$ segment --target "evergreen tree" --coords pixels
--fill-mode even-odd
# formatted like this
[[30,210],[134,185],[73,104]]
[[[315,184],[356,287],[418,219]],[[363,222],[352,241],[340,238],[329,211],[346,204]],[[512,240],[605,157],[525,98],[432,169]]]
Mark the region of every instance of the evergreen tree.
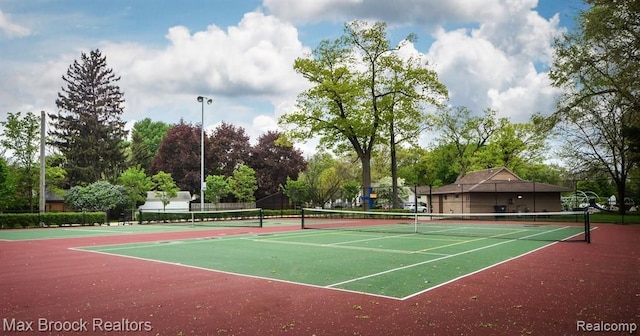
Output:
[[125,155],[122,145],[126,135],[125,122],[121,120],[124,100],[123,93],[116,83],[121,79],[114,74],[112,69],[107,67],[106,57],[98,50],[94,50],[87,54],[82,52],[80,61],[74,61],[62,79],[66,83],[55,102],[59,112],[49,114],[52,126],[49,133],[52,138],[52,144],[66,157],[68,177],[71,185],[85,185],[104,179],[114,182],[124,169]]

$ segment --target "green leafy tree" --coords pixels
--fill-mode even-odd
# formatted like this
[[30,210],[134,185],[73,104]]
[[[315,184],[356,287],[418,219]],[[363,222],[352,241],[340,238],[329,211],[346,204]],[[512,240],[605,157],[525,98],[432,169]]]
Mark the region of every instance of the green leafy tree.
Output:
[[310,158],[308,163],[307,170],[300,174],[298,181],[304,181],[298,185],[308,186],[308,197],[312,205],[322,206],[329,201],[340,196],[339,194],[344,184],[350,177],[348,166],[342,162],[334,158],[331,154],[324,152],[319,152]]
[[458,177],[464,176],[471,168],[474,156],[486,145],[491,137],[498,130],[499,126],[495,118],[496,111],[489,109],[485,110],[483,116],[472,116],[470,110],[465,107],[452,107],[454,108],[443,109],[442,112],[432,117],[431,121],[432,125],[440,134],[437,142],[442,146],[451,144],[454,152],[450,162],[458,172]]
[[220,200],[228,195],[230,191],[229,184],[227,177],[220,175],[210,175],[206,177],[205,200],[209,202],[218,203]]
[[126,203],[126,192],[122,186],[117,185],[113,185],[107,181],[97,181],[85,187],[80,186],[76,186],[70,189],[65,198],[65,203],[78,210],[87,211],[106,211],[120,207]]
[[423,59],[413,58],[402,60],[394,55],[385,57],[385,63],[390,72],[381,80],[383,89],[381,91],[384,121],[387,127],[382,130],[387,132],[390,157],[391,181],[391,205],[395,208],[399,207],[400,189],[398,174],[397,147],[404,142],[413,146],[417,146],[417,141],[421,132],[427,128],[427,119],[424,112],[425,105],[429,104],[438,107],[442,107],[442,102],[448,95],[446,87],[438,81],[436,72],[428,68],[427,63]]
[[[389,122],[391,113],[395,113],[394,102],[403,112],[410,112],[418,105],[412,105],[410,97],[417,100],[424,98],[411,84],[420,85],[427,81],[427,88],[432,88],[433,73],[424,72],[421,77],[398,60],[394,53],[398,49],[391,47],[386,36],[386,25],[380,22],[370,25],[363,22],[356,21],[345,25],[345,34],[334,41],[323,40],[309,57],[297,59],[294,64],[295,71],[303,75],[313,86],[298,96],[296,111],[282,116],[279,121],[281,125],[292,126],[287,133],[291,138],[304,140],[318,136],[322,147],[335,149],[341,153],[352,149],[358,155],[362,168],[362,186],[367,198],[371,181],[371,159],[374,146],[382,141],[381,136],[383,130]],[[390,78],[384,76],[393,72],[398,76]],[[397,101],[388,97],[397,94]],[[412,115],[406,114],[406,120],[410,120]],[[414,37],[410,35],[406,40],[411,41]],[[405,100],[398,98],[403,95]],[[401,83],[406,79],[406,85]]]
[[[626,197],[628,176],[640,159],[633,150],[633,139],[628,138],[628,127],[638,127],[640,104],[640,55],[637,51],[640,44],[640,0],[622,1],[584,0],[590,7],[578,13],[576,29],[566,33],[555,43],[556,51],[550,74],[554,86],[562,89],[564,94],[557,100],[558,109],[555,115],[560,123],[560,131],[567,144],[561,154],[574,172],[580,172],[592,175],[604,170],[609,174],[616,186],[617,199],[622,200]],[[621,214],[626,210],[620,207]]]
[[351,207],[353,205],[352,201],[353,202],[360,192],[360,184],[359,182],[354,180],[349,180],[351,181],[345,181],[342,186],[342,197],[343,199],[348,201]]
[[140,167],[146,171],[148,171],[152,161],[159,149],[162,141],[167,134],[168,130],[173,126],[161,121],[154,122],[150,118],[146,118],[139,121],[135,122],[132,128],[131,160],[132,166],[140,165]]
[[154,185],[149,176],[147,176],[143,168],[139,166],[131,167],[122,173],[118,179],[118,184],[122,186],[125,190],[127,195],[127,206],[133,210],[137,205],[145,202],[147,194],[147,192],[153,189]]
[[244,164],[240,164],[234,171],[232,177],[229,178],[228,181],[229,188],[234,196],[241,202],[251,202],[255,200],[255,192],[258,188],[256,180],[255,171],[251,168]]
[[311,201],[310,192],[311,188],[305,180],[299,178],[295,180],[288,177],[286,182],[281,188],[283,192],[289,199],[294,205],[299,205],[304,204]]
[[56,100],[57,112],[49,114],[52,126],[49,131],[51,142],[67,159],[66,168],[71,184],[79,185],[88,184],[103,179],[114,182],[124,169],[125,161],[124,141],[126,137],[125,123],[121,118],[124,108],[123,94],[117,84],[121,77],[116,77],[112,69],[107,67],[106,57],[98,50],[93,50],[88,54],[82,52],[80,61],[75,60],[62,78],[65,84]]
[[163,210],[166,210],[166,206],[170,203],[171,198],[175,198],[180,190],[177,186],[175,182],[170,174],[163,171],[159,171],[159,172],[152,176],[152,180],[155,184],[156,193],[156,197],[160,198],[163,205]]
[[9,170],[6,162],[4,158],[0,157],[0,212],[2,212],[7,208],[10,203],[11,195],[13,195],[13,189],[10,183],[9,176]]
[[535,113],[529,123],[511,123],[508,118],[501,118],[496,121],[497,129],[490,137],[485,146],[481,147],[472,158],[470,168],[473,170],[485,169],[495,167],[506,167],[513,171],[521,177],[526,175],[531,166],[543,161],[548,150],[546,142],[553,125],[549,120]]
[[39,171],[37,167],[37,155],[39,147],[40,118],[31,112],[26,113],[23,118],[21,111],[17,113],[8,113],[6,121],[0,122],[0,126],[4,128],[3,136],[0,140],[0,144],[11,153],[18,177],[15,192],[20,196],[26,199],[29,205],[29,210],[34,211],[34,190],[37,190]]
[[46,157],[45,159],[46,165],[45,170],[45,174],[46,188],[47,192],[60,196],[64,196],[65,191],[68,187],[67,180],[68,182],[67,173],[64,168],[66,163],[66,159],[62,155],[58,154],[54,154]]

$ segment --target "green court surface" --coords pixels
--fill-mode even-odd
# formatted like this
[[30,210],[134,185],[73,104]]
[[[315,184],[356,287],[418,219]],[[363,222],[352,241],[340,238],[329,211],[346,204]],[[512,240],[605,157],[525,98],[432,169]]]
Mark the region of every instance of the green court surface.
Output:
[[277,233],[244,235],[79,248],[79,250],[137,258],[209,270],[282,281],[318,287],[358,292],[398,299],[405,299],[451,281],[546,246],[553,242],[527,239],[539,235],[546,230],[563,233],[566,238],[581,233],[580,227],[528,227],[520,225],[512,228],[519,233],[518,238],[490,237],[466,237],[430,234],[400,234],[323,230],[301,230]]
[[[202,223],[198,222],[194,225],[187,223],[150,224],[140,225],[136,224],[130,225],[96,226],[82,226],[64,227],[46,228],[12,229],[0,230],[0,240],[10,241],[42,239],[89,237],[96,236],[119,235],[170,232],[199,230],[228,229],[234,227],[244,227],[237,221],[224,222],[220,221],[216,222]],[[276,226],[299,225],[299,221],[291,220],[270,219],[263,222],[263,226]],[[256,223],[249,223],[246,227],[256,226]]]

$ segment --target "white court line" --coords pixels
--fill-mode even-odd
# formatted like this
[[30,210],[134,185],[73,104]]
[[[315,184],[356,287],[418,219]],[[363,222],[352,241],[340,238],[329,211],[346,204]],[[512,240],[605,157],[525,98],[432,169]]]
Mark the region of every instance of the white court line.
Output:
[[270,243],[291,245],[306,246],[322,247],[329,248],[334,248],[350,250],[354,250],[367,251],[388,253],[405,254],[407,255],[412,254],[416,254],[445,256],[449,254],[446,254],[416,251],[398,250],[382,248],[367,247],[353,246],[349,246],[330,244],[309,243],[303,242],[296,242],[282,241],[263,239],[255,239],[254,242],[263,242]]
[[[86,249],[90,251],[95,251],[90,249],[98,248],[102,251],[113,251],[152,247],[159,247],[164,246],[169,243],[174,243],[187,244],[208,242],[217,241],[251,240],[262,240],[255,237],[275,235],[285,235],[290,236],[285,232],[264,233],[254,232],[250,232],[242,234],[230,236],[222,235],[183,239],[175,239],[155,241],[151,242],[133,243],[112,244],[97,246],[89,246],[77,247],[77,249]],[[299,236],[306,235],[304,234],[296,234],[292,233],[291,236],[301,235]]]
[[355,240],[342,242],[327,244],[327,245],[331,246],[338,245],[355,243],[362,242],[378,240],[393,238],[400,237],[405,237],[408,235],[406,234],[401,234],[397,235],[387,236],[371,238]]
[[365,279],[398,271],[442,260],[454,257],[475,252],[512,242],[529,238],[546,233],[557,231],[563,229],[569,228],[569,226],[561,227],[557,229],[534,234],[523,237],[516,239],[507,240],[493,244],[485,246],[470,250],[468,250],[453,254],[444,256],[437,258],[392,269],[356,278],[328,285],[326,287],[330,288],[353,282],[359,281]]

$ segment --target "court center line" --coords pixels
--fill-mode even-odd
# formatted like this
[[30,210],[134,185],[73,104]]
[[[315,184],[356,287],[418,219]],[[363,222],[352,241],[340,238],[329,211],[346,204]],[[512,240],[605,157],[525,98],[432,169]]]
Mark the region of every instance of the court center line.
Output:
[[368,275],[344,281],[325,286],[325,287],[329,288],[338,286],[358,281],[365,279],[374,277],[390,273],[401,270],[423,265],[434,262],[466,254],[471,253],[490,248],[512,242],[529,238],[540,235],[564,229],[569,228],[569,226],[565,226],[557,229],[534,234],[523,237],[516,239],[507,240],[493,244],[485,246],[470,250],[468,250],[453,254],[444,256],[437,258],[392,269]]

